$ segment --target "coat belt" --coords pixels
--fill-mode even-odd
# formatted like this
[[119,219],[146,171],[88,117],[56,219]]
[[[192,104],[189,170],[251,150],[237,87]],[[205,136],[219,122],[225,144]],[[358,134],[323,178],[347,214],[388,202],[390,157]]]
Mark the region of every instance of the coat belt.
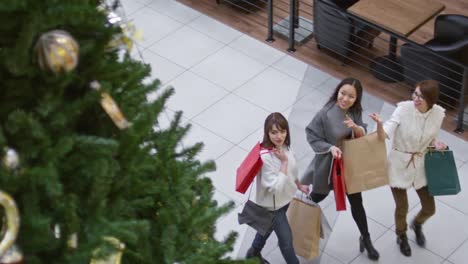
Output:
[[413,164],[413,167],[416,168],[415,163],[415,158],[416,156],[420,157],[424,154],[420,152],[414,152],[402,151],[397,149],[393,149],[399,152],[406,153],[406,154],[410,154],[411,156],[405,168],[408,168],[410,164]]

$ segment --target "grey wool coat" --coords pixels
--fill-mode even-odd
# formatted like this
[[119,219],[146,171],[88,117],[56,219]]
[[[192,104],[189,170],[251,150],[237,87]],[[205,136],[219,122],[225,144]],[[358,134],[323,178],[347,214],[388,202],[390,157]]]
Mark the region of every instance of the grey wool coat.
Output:
[[340,108],[333,102],[325,105],[315,116],[306,128],[306,135],[309,143],[315,153],[315,157],[308,166],[304,173],[302,180],[302,184],[313,184],[313,192],[320,194],[328,194],[333,189],[330,177],[331,175],[332,155],[329,147],[336,146],[341,149],[341,141],[352,138],[352,130],[346,127],[344,123],[346,113],[354,121],[356,125],[363,127],[366,131],[366,126],[363,122],[361,112],[358,113],[346,112]]

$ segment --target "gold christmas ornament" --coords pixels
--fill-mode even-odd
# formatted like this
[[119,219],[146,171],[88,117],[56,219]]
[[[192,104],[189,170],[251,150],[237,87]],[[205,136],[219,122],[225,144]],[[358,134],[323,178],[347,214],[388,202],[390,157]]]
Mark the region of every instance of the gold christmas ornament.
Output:
[[16,248],[12,248],[17,237],[19,228],[19,222],[20,222],[18,210],[14,200],[6,193],[0,190],[0,206],[2,206],[4,210],[6,219],[6,227],[3,233],[4,234],[0,243],[0,260],[3,263],[9,263],[7,262],[3,262],[3,258],[12,260],[13,256],[16,259],[22,259],[21,252]]
[[41,35],[35,46],[35,51],[40,68],[44,70],[49,70],[55,73],[69,72],[75,69],[78,63],[79,55],[79,46],[75,39],[67,32],[62,30],[52,30]]
[[20,164],[19,156],[15,149],[9,148],[5,148],[4,155],[3,159],[2,160],[5,167],[10,170],[14,170],[18,168]]
[[[101,92],[102,99],[101,100],[101,105],[105,111],[109,116],[117,127],[122,130],[127,128],[131,126],[131,123],[127,121],[127,120],[121,111],[118,105],[117,104],[109,94],[105,92]],[[99,82],[95,81],[94,81],[90,84],[91,88],[92,88],[99,91],[101,87]]]
[[[121,264],[121,258],[123,254],[123,252],[125,248],[125,244],[120,242],[117,238],[113,237],[104,237],[103,239],[111,244],[116,248],[116,252],[111,254],[105,258],[97,260],[93,257],[91,260],[90,264]],[[95,255],[99,253],[99,249],[92,254]]]
[[108,25],[111,26],[120,27],[121,33],[116,35],[108,44],[108,50],[124,50],[129,53],[132,50],[134,42],[142,39],[142,33],[136,29],[135,25],[127,20],[123,9],[120,2],[116,1],[113,3],[104,3],[98,7],[98,10],[106,14]]

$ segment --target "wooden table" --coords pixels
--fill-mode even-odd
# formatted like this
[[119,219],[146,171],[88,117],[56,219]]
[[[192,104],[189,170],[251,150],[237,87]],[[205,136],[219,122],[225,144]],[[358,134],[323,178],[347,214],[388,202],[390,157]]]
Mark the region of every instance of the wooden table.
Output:
[[446,7],[437,0],[361,0],[346,10],[357,16],[392,33],[390,39],[388,56],[377,58],[371,65],[371,72],[378,78],[385,81],[399,81],[403,80],[401,64],[398,62],[397,53],[397,44],[398,36],[407,37],[442,11]]

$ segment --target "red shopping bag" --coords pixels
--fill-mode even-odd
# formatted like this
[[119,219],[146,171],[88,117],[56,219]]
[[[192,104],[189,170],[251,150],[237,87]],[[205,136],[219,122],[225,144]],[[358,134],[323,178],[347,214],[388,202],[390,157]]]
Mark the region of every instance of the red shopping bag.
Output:
[[237,169],[236,182],[236,191],[241,193],[245,193],[248,188],[251,184],[253,180],[260,170],[263,164],[263,163],[260,157],[260,152],[261,148],[260,143],[257,143],[249,153]]
[[334,192],[335,196],[336,208],[337,211],[341,211],[346,210],[346,203],[345,198],[346,194],[344,178],[343,171],[344,173],[343,167],[343,163],[341,159],[333,159],[332,172],[332,179]]

